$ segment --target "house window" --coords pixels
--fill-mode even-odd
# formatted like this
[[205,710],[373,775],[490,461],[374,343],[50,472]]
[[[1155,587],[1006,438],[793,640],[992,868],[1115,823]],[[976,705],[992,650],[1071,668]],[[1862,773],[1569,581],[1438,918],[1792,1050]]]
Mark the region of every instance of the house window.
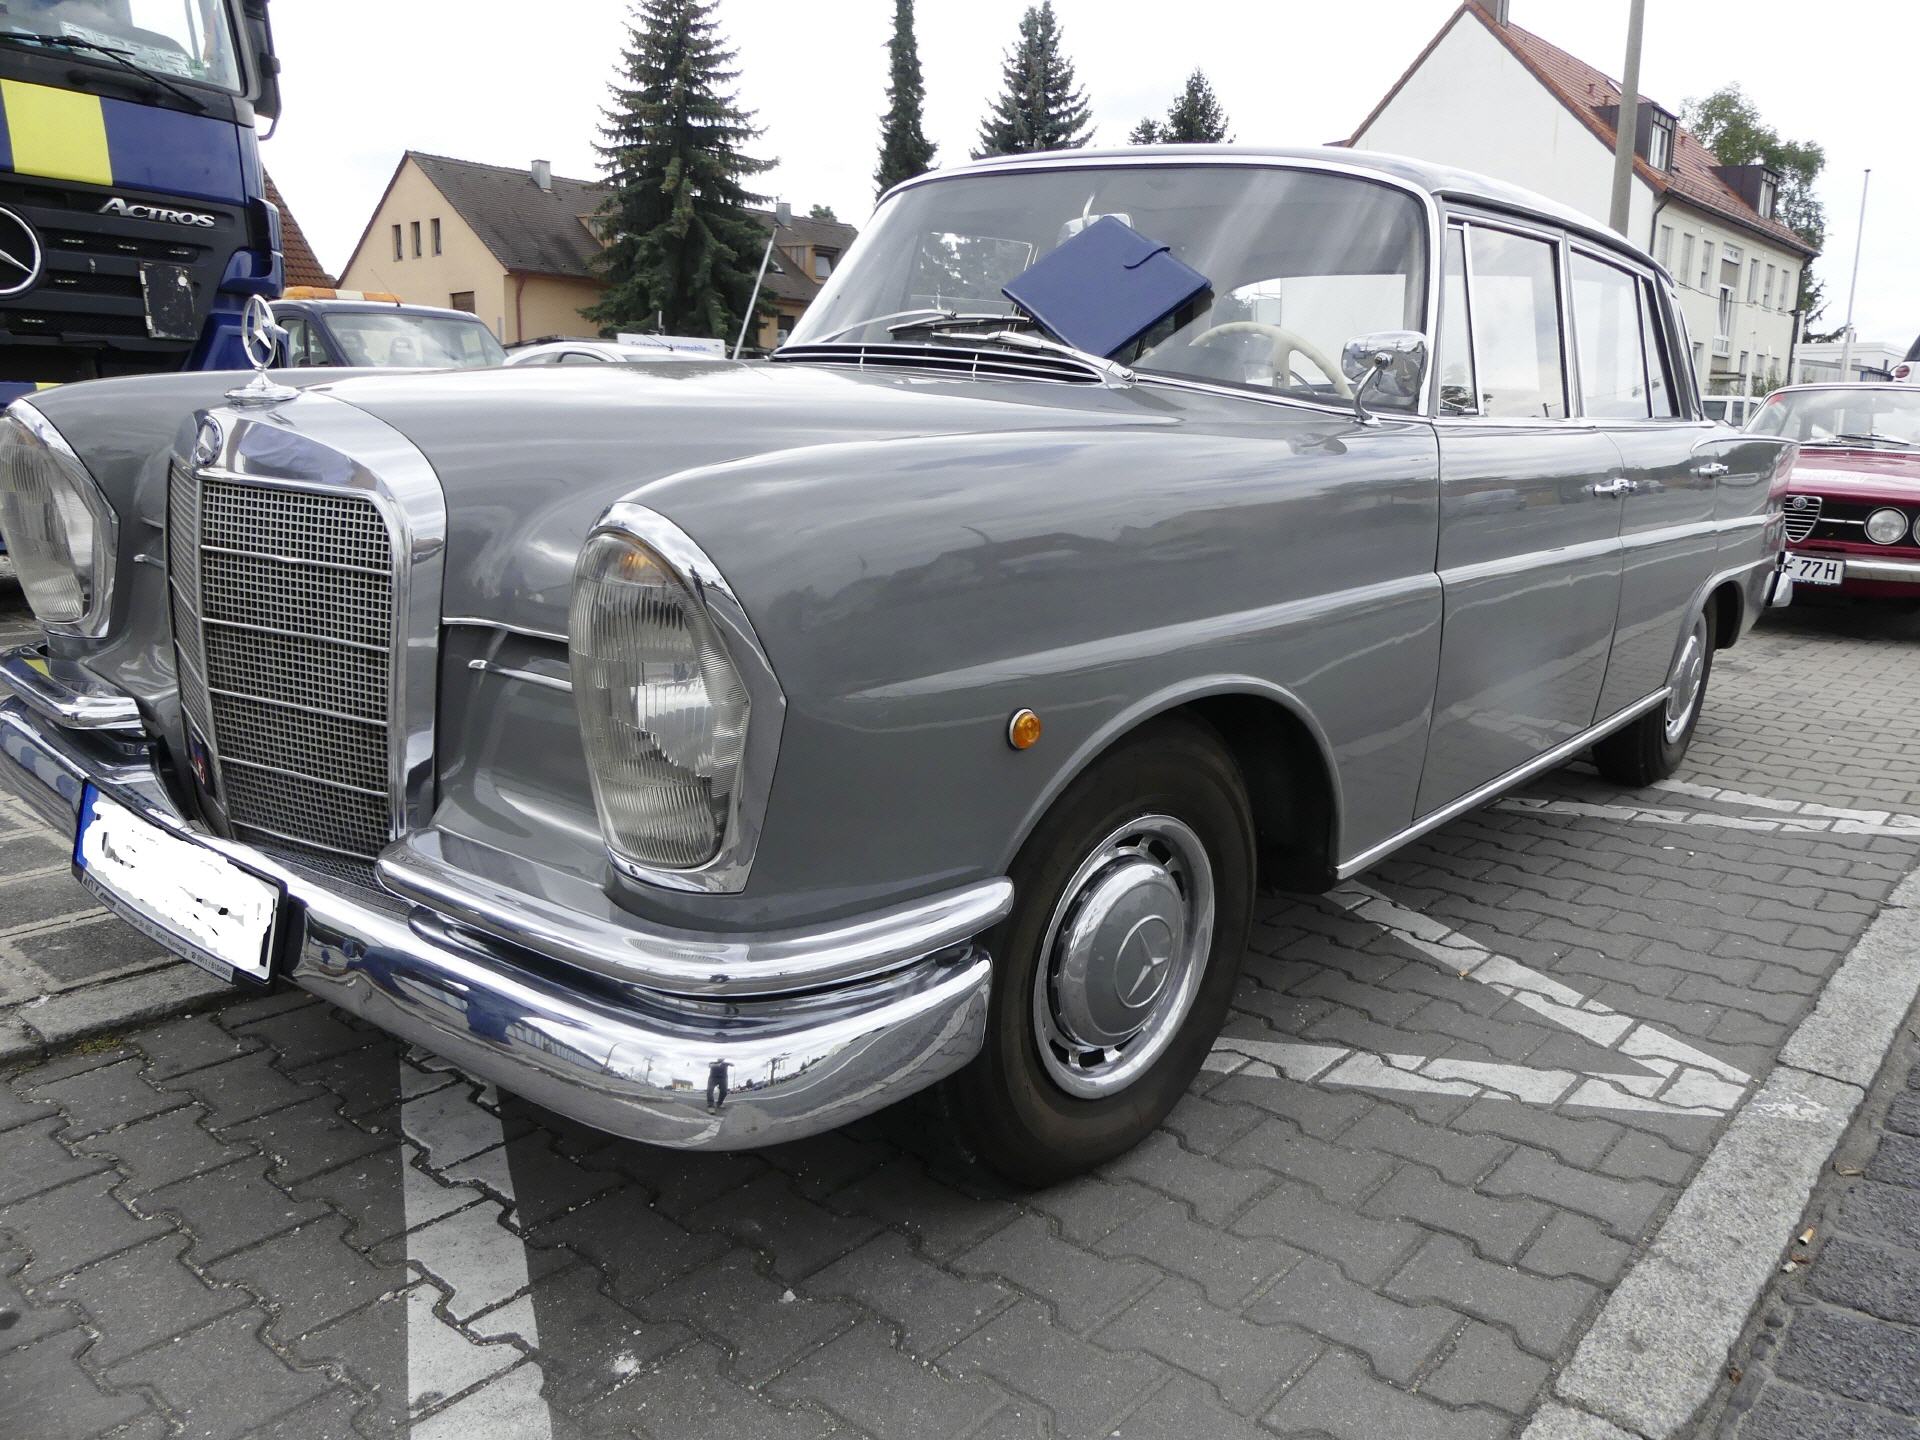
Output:
[[1714,342],[1714,354],[1722,357],[1730,355],[1735,295],[1734,286],[1724,283],[1720,286],[1716,315],[1716,330]]
[[1672,226],[1663,225],[1660,229],[1660,234],[1658,256],[1659,262],[1664,266],[1671,269],[1672,250],[1674,233]]
[[1695,239],[1691,232],[1681,235],[1680,265],[1677,274],[1680,283],[1684,284],[1691,271]]
[[415,258],[420,258],[422,254],[422,239],[420,222],[416,220],[410,223],[411,245],[412,253]]
[[1714,243],[1706,240],[1701,246],[1701,258],[1697,288],[1707,291],[1711,283],[1714,251]]
[[402,232],[401,225],[397,223],[392,226],[393,258],[397,261],[404,259]]
[[824,281],[830,277],[836,255],[835,251],[815,249],[814,254],[813,275],[816,280]]
[[1747,293],[1747,303],[1752,304],[1756,303],[1759,297],[1760,269],[1760,262],[1757,257],[1749,260],[1749,267]]
[[1665,172],[1670,171],[1673,157],[1675,137],[1675,122],[1674,117],[1656,109],[1653,113],[1649,136],[1647,157],[1649,165],[1656,171]]
[[440,218],[436,217],[430,221],[432,255],[438,256],[442,254],[442,223]]
[[450,296],[450,308],[476,314],[475,292],[467,292],[452,292]]
[[1797,304],[1797,292],[1795,288],[1794,273],[1790,269],[1783,267],[1780,274],[1779,308],[1783,311],[1791,311]]
[[1772,309],[1774,304],[1775,266],[1769,264],[1766,268],[1762,299],[1763,308]]
[[1777,199],[1777,181],[1770,172],[1762,176],[1759,194],[1758,213],[1764,218],[1773,218]]

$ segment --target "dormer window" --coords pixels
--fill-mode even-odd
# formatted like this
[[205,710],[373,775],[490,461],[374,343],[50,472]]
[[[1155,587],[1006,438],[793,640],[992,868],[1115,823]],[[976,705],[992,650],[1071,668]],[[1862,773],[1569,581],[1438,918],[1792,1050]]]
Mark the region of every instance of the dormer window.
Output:
[[1761,178],[1756,208],[1760,216],[1765,219],[1774,218],[1779,182],[1779,177],[1775,172],[1768,171]]
[[1662,173],[1671,171],[1675,146],[1675,116],[1653,107],[1648,134],[1646,159],[1651,168]]

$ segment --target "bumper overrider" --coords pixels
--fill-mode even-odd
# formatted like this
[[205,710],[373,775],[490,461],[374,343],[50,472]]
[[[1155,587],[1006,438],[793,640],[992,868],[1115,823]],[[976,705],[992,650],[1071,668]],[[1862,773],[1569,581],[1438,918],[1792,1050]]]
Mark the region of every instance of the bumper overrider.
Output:
[[[732,937],[648,927],[634,916],[577,910],[464,867],[428,835],[388,853],[379,870],[384,890],[311,871],[271,852],[207,833],[177,809],[162,781],[155,744],[140,731],[134,703],[27,650],[0,657],[0,782],[55,827],[74,834],[86,784],[150,822],[226,855],[285,888],[277,976],[530,1101],[606,1132],[673,1148],[749,1149],[828,1130],[870,1113],[961,1068],[984,1043],[990,964],[978,937],[1009,911],[1013,889],[1005,879],[815,929]],[[145,921],[140,927],[187,959],[200,959],[186,940]]]

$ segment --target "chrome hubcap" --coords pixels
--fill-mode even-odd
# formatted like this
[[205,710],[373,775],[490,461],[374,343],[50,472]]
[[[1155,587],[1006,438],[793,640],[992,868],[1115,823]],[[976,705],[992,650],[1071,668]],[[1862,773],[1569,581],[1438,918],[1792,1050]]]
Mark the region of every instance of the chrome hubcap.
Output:
[[1700,702],[1704,680],[1707,649],[1705,617],[1699,620],[1683,645],[1669,681],[1669,694],[1666,705],[1664,734],[1668,744],[1676,743],[1690,723]]
[[1131,1083],[1163,1053],[1189,1011],[1210,951],[1214,914],[1213,878],[1204,847],[1192,829],[1173,817],[1152,814],[1116,830],[1091,851],[1076,870],[1050,917],[1032,1003],[1035,1032],[1046,1071],[1068,1093],[1088,1098],[1113,1093]]

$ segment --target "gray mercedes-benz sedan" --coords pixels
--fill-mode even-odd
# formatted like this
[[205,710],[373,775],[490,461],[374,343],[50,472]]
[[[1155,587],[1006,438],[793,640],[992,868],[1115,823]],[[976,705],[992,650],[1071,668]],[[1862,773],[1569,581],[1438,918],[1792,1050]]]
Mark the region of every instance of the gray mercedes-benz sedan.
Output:
[[773,364],[555,368],[374,376],[174,376],[88,383],[15,403],[0,433],[0,524],[47,638],[0,661],[0,773],[74,840],[77,873],[126,919],[237,985],[295,984],[590,1126],[668,1146],[749,1147],[828,1129],[927,1088],[970,1152],[1015,1180],[1040,1184],[1108,1159],[1145,1136],[1191,1083],[1230,1002],[1258,888],[1322,889],[1545,769],[1590,751],[1605,775],[1638,785],[1674,772],[1702,714],[1714,652],[1736,642],[1771,596],[1791,443],[1717,428],[1703,417],[1670,278],[1642,253],[1573,212],[1486,179],[1364,153],[1177,147],[985,160],[896,188]]

